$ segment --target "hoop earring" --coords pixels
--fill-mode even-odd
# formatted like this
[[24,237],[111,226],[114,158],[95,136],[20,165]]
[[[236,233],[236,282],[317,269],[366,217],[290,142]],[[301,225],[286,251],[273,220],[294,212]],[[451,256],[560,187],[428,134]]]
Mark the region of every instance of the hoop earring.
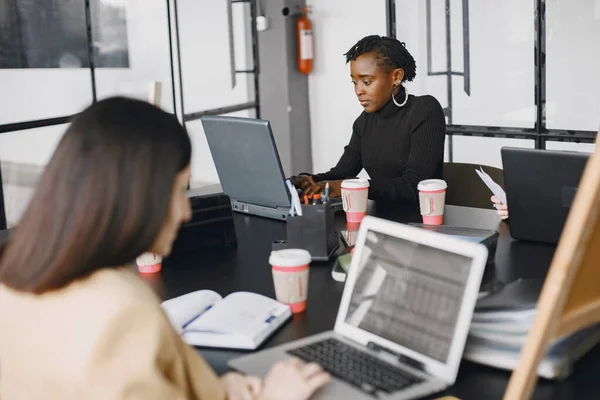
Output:
[[405,87],[405,98],[403,102],[404,103],[399,104],[396,100],[394,95],[392,93],[392,99],[394,103],[396,106],[401,108],[402,107],[405,105],[406,105],[409,95]]

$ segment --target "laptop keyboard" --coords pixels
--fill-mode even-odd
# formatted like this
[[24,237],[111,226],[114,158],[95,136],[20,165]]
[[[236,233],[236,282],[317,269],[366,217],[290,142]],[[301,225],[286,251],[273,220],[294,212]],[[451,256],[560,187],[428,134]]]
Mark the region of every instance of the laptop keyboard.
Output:
[[344,343],[334,338],[331,338],[288,351],[288,353],[307,362],[317,362],[328,372],[333,376],[357,387],[363,391],[373,395],[377,392],[391,393],[420,382],[422,379],[382,361],[377,358]]

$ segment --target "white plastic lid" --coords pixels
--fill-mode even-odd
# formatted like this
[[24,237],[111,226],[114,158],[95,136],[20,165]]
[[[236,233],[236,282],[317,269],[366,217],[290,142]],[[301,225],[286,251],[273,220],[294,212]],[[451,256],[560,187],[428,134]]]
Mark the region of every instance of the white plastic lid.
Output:
[[310,264],[312,258],[309,252],[303,249],[286,249],[282,250],[272,251],[269,258],[269,262],[272,266],[285,267],[296,267],[305,265]]
[[137,257],[136,260],[137,264],[141,266],[147,266],[154,265],[158,264],[162,262],[162,257],[158,255],[151,253],[143,253],[143,254]]
[[358,189],[368,187],[370,186],[369,183],[368,179],[362,178],[357,178],[353,179],[348,179],[343,181],[341,185],[341,187],[351,189]]
[[444,180],[438,179],[427,179],[429,180],[424,180],[418,183],[418,190],[421,191],[436,191],[440,190],[447,189],[447,184]]

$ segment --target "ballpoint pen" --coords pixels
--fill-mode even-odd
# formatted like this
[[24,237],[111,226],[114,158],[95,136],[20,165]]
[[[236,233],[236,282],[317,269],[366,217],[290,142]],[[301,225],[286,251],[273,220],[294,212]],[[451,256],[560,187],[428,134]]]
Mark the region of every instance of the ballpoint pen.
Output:
[[323,202],[328,202],[329,198],[329,182],[327,182],[325,186],[325,190],[323,200]]

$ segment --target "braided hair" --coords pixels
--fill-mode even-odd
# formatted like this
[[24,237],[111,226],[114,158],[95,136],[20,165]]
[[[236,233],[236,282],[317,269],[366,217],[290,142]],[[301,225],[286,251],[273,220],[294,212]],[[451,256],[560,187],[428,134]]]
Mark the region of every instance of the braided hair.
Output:
[[405,43],[401,42],[394,38],[384,37],[377,35],[371,35],[365,37],[352,46],[348,52],[344,54],[347,63],[355,60],[360,56],[366,53],[373,52],[378,60],[378,65],[390,68],[401,68],[405,71],[402,81],[412,81],[416,75],[416,64],[414,59],[405,47]]

